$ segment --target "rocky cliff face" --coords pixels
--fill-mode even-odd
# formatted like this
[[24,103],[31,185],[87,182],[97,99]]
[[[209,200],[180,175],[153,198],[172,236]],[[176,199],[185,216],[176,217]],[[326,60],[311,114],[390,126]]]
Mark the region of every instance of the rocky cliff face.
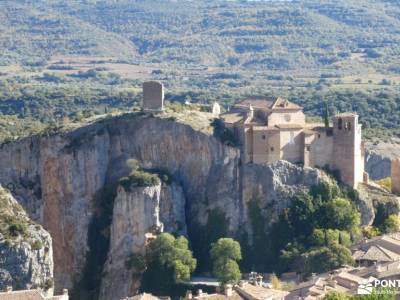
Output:
[[[85,255],[87,251],[87,238],[88,226],[93,214],[95,197],[104,185],[127,175],[126,161],[131,158],[136,158],[146,167],[167,169],[181,186],[186,199],[191,199],[186,203],[187,219],[203,218],[204,210],[197,212],[191,204],[205,202],[205,199],[216,199],[226,204],[227,211],[238,214],[238,179],[239,151],[224,146],[214,138],[171,120],[156,118],[139,114],[126,116],[110,119],[80,128],[70,133],[31,137],[11,144],[2,145],[0,152],[0,183],[11,187],[19,202],[24,206],[31,217],[43,225],[52,235],[54,247],[55,273],[56,286],[71,288],[74,274],[80,274],[85,264]],[[166,219],[166,226],[172,225]],[[171,208],[163,207],[166,211]]]
[[371,183],[370,185],[360,185],[358,189],[360,204],[359,202],[359,206],[361,213],[361,222],[363,226],[370,225],[373,223],[378,209],[383,209],[386,216],[387,215],[396,214],[400,214],[400,198],[394,195],[377,185]]
[[53,286],[53,266],[52,241],[49,233],[42,228],[42,226],[33,223],[28,217],[21,206],[17,202],[8,191],[0,187],[0,272],[0,290],[4,290],[7,286],[11,286],[16,290],[20,289],[41,288],[51,293]]
[[400,157],[400,144],[388,143],[382,142],[378,144],[373,144],[369,142],[365,144],[367,149],[365,157],[365,168],[369,175],[371,180],[377,180],[391,176],[391,160],[397,157]]
[[185,199],[181,188],[175,183],[169,185],[161,184],[155,186],[126,188],[119,186],[117,192],[117,196],[114,202],[113,216],[110,233],[110,246],[102,280],[100,292],[100,300],[118,300],[138,293],[141,274],[140,263],[145,254],[145,247],[149,239],[153,238],[155,233],[164,231],[186,233],[184,214],[184,209]]
[[[137,159],[143,168],[167,169],[175,182],[167,188],[155,187],[149,190],[124,191],[120,186],[115,200],[114,215],[111,226],[111,243],[104,274],[109,280],[104,279],[101,289],[102,299],[107,299],[110,289],[126,292],[135,290],[137,286],[134,281],[130,282],[124,265],[131,252],[143,252],[144,234],[151,227],[163,224],[165,231],[184,233],[190,232],[194,225],[205,225],[211,212],[217,209],[223,212],[227,222],[227,234],[234,236],[243,230],[250,234],[248,207],[250,201],[257,199],[263,216],[273,223],[280,211],[289,205],[292,195],[329,178],[319,171],[282,162],[270,166],[240,165],[240,150],[225,146],[213,137],[171,119],[154,117],[137,113],[133,113],[100,121],[71,131],[32,137],[0,146],[0,183],[9,187],[31,217],[49,231],[53,239],[55,268],[54,272],[56,288],[71,288],[75,279],[82,273],[86,260],[89,223],[96,212],[96,201],[105,186],[113,185],[130,171],[126,164],[128,159]],[[126,280],[126,285],[120,289],[116,287],[121,280]]]
[[[292,164],[286,161],[278,161],[278,162],[267,166],[255,165],[247,165],[243,167],[243,215],[241,216],[243,223],[247,226],[252,223],[248,219],[249,215],[247,211],[248,205],[250,201],[256,200],[266,220],[271,224],[277,221],[279,214],[290,205],[291,200],[296,193],[306,192],[313,186],[323,182],[331,182],[331,179],[323,172],[317,169],[305,168]],[[251,232],[249,228],[248,232]]]
[[146,235],[152,234],[162,230],[162,225],[159,214],[160,208],[160,202],[161,184],[157,186],[142,187],[132,188],[126,191],[124,187],[119,186],[114,204],[113,215],[110,233],[110,246],[102,280],[100,292],[100,300],[106,300],[121,299],[137,293],[140,284],[138,279],[133,276],[135,271],[140,279],[140,270],[134,270],[134,266],[129,266],[129,259],[140,259],[140,256],[145,254]]

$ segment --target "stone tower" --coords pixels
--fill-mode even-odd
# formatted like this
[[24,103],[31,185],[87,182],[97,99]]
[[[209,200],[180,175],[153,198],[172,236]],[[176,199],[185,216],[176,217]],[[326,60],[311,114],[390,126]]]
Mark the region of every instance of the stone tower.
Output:
[[164,88],[162,83],[155,81],[149,81],[143,83],[143,109],[144,111],[153,112],[159,112],[164,110]]
[[393,194],[400,195],[400,158],[396,158],[398,159],[393,159],[391,163],[391,174],[392,192]]
[[354,188],[356,188],[358,184],[363,182],[364,169],[363,156],[363,150],[361,138],[361,124],[358,123],[358,115],[354,113],[344,113],[336,115],[333,119],[333,162],[332,160],[333,169],[340,171],[341,180]]

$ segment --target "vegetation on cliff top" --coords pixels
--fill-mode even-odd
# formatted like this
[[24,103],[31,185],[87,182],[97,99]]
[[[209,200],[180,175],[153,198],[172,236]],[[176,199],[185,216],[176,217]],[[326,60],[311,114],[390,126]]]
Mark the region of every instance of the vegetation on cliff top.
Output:
[[126,190],[124,191],[129,191],[135,187],[146,187],[158,185],[162,182],[162,183],[169,184],[172,182],[172,176],[167,170],[158,168],[150,168],[144,169],[140,167],[139,162],[135,159],[128,159],[126,163],[131,170],[128,176],[123,177],[119,180],[119,184]]
[[157,174],[153,174],[146,171],[140,170],[134,170],[127,176],[129,177],[124,177],[119,180],[120,185],[127,191],[128,191],[132,188],[137,187],[143,187],[154,186],[160,184],[160,179]]

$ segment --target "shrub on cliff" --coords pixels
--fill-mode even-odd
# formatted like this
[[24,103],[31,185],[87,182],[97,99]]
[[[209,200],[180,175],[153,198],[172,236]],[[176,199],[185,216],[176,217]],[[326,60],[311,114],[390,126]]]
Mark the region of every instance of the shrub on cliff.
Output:
[[124,177],[120,179],[120,183],[124,188],[126,191],[130,190],[130,188],[135,187],[141,187],[152,186],[160,184],[160,179],[157,174],[153,174],[142,170],[135,170],[130,173],[128,177]]

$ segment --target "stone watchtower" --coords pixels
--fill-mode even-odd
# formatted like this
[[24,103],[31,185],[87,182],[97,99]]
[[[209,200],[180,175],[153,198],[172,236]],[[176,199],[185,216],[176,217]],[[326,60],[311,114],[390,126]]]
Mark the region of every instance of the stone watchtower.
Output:
[[162,83],[155,81],[149,81],[143,83],[143,111],[152,112],[160,112],[164,110],[164,88]]
[[361,138],[361,124],[358,123],[358,115],[353,113],[343,113],[335,116],[333,120],[333,149],[332,164],[334,168],[340,171],[340,176],[342,181],[347,183],[354,188],[356,188],[359,182],[363,182],[364,170],[364,156]]
[[398,159],[393,159],[391,163],[391,176],[392,192],[393,194],[400,195],[400,158],[396,158]]

